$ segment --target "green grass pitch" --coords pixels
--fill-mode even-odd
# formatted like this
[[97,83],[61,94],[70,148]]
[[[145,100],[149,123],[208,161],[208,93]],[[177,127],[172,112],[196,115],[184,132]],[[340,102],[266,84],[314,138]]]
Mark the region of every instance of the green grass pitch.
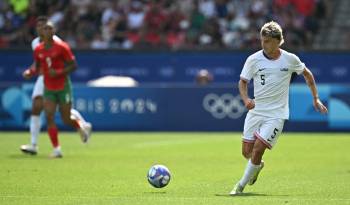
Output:
[[[65,132],[60,134],[60,140],[63,150],[64,157],[60,159],[48,159],[51,148],[48,138],[45,133],[41,133],[39,155],[30,157],[19,152],[19,146],[29,141],[29,134],[25,132],[0,132],[0,204],[40,205],[59,204],[100,205],[104,204],[127,205],[168,204],[172,205],[187,204],[191,205],[260,204],[278,205],[285,204],[306,204],[329,205],[350,204],[350,133],[343,133],[307,134],[283,133],[273,151],[266,151],[264,158],[266,164],[255,186],[246,186],[245,195],[234,197],[228,195],[234,184],[242,175],[246,162],[241,155],[241,142],[240,133],[197,133],[177,132],[173,133],[161,132],[156,133],[150,132],[95,132],[89,145],[83,145],[76,133]],[[167,187],[160,189],[153,188],[147,183],[146,174],[149,168],[155,164],[164,164],[169,168],[172,174],[172,179]]]

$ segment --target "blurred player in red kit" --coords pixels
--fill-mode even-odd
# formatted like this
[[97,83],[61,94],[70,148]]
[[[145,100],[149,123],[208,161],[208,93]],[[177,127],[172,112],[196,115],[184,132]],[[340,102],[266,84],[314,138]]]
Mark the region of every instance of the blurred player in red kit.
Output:
[[78,119],[71,117],[72,100],[73,100],[71,84],[69,74],[76,70],[77,66],[75,58],[68,44],[61,40],[61,41],[54,40],[54,26],[52,22],[46,21],[42,28],[42,42],[35,48],[34,52],[35,68],[23,74],[25,78],[30,78],[35,74],[42,73],[44,82],[44,106],[47,122],[47,130],[52,144],[54,148],[54,150],[50,157],[57,158],[63,157],[62,156],[61,148],[58,139],[58,130],[54,119],[56,110],[58,106],[63,122],[67,125],[69,125],[77,129],[81,134],[82,141],[85,143],[90,139],[91,126],[87,126]]

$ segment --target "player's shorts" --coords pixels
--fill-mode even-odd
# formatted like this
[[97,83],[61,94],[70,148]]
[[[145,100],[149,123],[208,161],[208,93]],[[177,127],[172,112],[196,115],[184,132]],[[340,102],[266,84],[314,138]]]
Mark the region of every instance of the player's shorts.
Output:
[[70,83],[65,83],[65,86],[63,90],[59,90],[57,91],[53,90],[49,90],[45,88],[44,92],[44,96],[45,100],[48,100],[61,104],[61,103],[66,104],[72,103],[73,101],[72,89],[71,88]]
[[282,132],[285,120],[284,119],[267,117],[266,116],[258,115],[248,112],[246,117],[245,120],[243,136],[243,141],[246,142],[250,143],[254,143],[257,138],[263,142],[269,149],[272,149],[273,147],[276,143],[279,136]]
[[34,86],[32,94],[32,99],[36,98],[37,97],[42,97],[44,92],[44,83],[43,76],[41,75],[39,75],[34,85]]

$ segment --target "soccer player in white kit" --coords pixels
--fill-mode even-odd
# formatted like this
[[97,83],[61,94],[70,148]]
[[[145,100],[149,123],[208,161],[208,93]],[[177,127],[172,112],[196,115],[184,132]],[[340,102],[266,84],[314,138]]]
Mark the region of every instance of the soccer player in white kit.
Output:
[[[20,150],[24,153],[34,155],[36,155],[38,150],[38,137],[40,133],[41,127],[40,113],[42,112],[43,108],[43,102],[44,84],[43,77],[40,73],[36,73],[35,67],[34,63],[30,68],[26,69],[23,73],[23,77],[27,79],[35,75],[39,75],[35,83],[32,95],[32,109],[31,113],[30,126],[31,140],[30,144],[22,145],[20,146]],[[81,129],[79,131],[83,142],[87,142],[90,136],[92,127],[91,123],[85,121],[81,114],[75,109],[71,109],[71,118],[77,119],[81,125]],[[31,45],[33,51],[40,43],[42,38],[43,32],[43,28],[47,21],[48,21],[47,17],[43,16],[38,16],[36,24],[36,30],[39,36],[33,40]],[[58,36],[54,35],[53,38],[56,41],[62,41]]]
[[[320,100],[314,78],[312,73],[300,60],[296,55],[279,48],[284,43],[281,26],[274,21],[265,24],[261,29],[260,34],[262,50],[250,55],[247,59],[240,75],[239,88],[240,94],[245,106],[249,111],[245,119],[242,144],[242,154],[249,161],[242,177],[235,185],[229,195],[237,195],[242,193],[247,184],[252,185],[256,182],[258,175],[264,166],[264,162],[261,160],[266,148],[272,149],[282,131],[285,120],[289,118],[289,87],[292,73],[303,74],[306,82],[311,91],[314,108],[321,113],[328,113],[327,109]],[[248,83],[253,78],[254,88],[254,99],[249,98],[248,93]]]

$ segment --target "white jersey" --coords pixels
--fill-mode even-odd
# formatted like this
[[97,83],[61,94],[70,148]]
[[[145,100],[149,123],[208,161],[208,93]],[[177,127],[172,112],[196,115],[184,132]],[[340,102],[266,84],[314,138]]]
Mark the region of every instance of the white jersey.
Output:
[[305,66],[296,55],[281,49],[281,54],[279,58],[275,60],[268,59],[261,50],[253,54],[247,58],[240,76],[243,79],[250,81],[253,77],[254,85],[254,94],[255,108],[249,111],[255,114],[274,118],[287,119],[289,118],[289,86],[292,73],[295,72],[299,75],[304,71]]
[[[33,39],[31,45],[32,47],[33,52],[35,48],[39,45],[41,41],[40,42],[40,37],[36,37],[34,40]],[[53,37],[54,41],[62,41],[58,36],[54,35]]]

